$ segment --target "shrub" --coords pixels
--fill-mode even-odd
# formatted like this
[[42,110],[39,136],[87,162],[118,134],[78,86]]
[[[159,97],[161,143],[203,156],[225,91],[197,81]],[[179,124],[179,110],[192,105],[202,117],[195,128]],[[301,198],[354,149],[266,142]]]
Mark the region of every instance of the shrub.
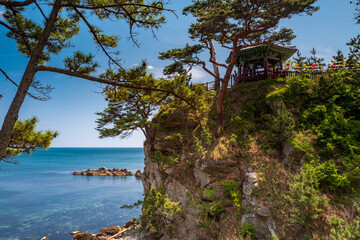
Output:
[[239,214],[242,208],[242,204],[241,202],[242,200],[242,196],[240,191],[236,188],[237,182],[236,181],[232,181],[224,183],[222,185],[225,190],[225,196],[232,200],[233,204],[237,207]]
[[328,203],[327,197],[321,194],[318,189],[319,183],[316,177],[316,171],[310,164],[305,164],[302,171],[298,176],[295,177],[294,182],[290,186],[290,191],[286,198],[292,206],[292,216],[295,218],[296,222],[304,226],[307,226],[311,220],[319,217],[319,214],[323,212]]
[[295,124],[295,120],[294,122],[293,116],[286,108],[285,103],[280,103],[282,104],[278,105],[270,118],[269,125],[270,134],[269,139],[274,145],[283,143],[283,142],[292,138],[294,134]]
[[149,230],[154,233],[160,232],[163,228],[164,223],[164,219],[181,213],[180,204],[179,202],[174,202],[170,201],[168,196],[164,192],[164,188],[160,188],[157,190],[153,187],[150,192],[146,195],[143,202],[142,215],[140,216],[140,220],[143,226]]
[[350,240],[360,239],[360,215],[359,217],[360,209],[360,205],[358,202],[355,206],[358,216],[354,218],[354,219],[351,224],[347,222],[340,218],[335,217],[331,217],[329,224],[333,227],[330,231],[330,236],[332,239],[341,240],[345,240],[352,239]]
[[149,156],[152,162],[157,163],[158,163],[163,166],[170,165],[172,165],[178,162],[179,162],[179,154],[175,153],[176,152],[171,152],[166,155],[159,151],[155,151],[150,155]]
[[251,240],[255,235],[255,231],[254,226],[255,225],[251,224],[244,223],[240,229],[238,230],[238,234],[242,237],[244,238],[249,237]]

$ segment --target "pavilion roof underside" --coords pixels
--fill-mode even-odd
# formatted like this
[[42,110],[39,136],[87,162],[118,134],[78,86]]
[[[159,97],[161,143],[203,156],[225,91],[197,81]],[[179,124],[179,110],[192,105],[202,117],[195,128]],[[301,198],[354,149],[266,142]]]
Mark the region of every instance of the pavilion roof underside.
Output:
[[266,53],[268,59],[285,61],[289,59],[297,50],[295,47],[288,47],[280,46],[272,44],[267,44],[265,45],[261,45],[248,47],[241,49],[238,53],[238,59],[241,61],[258,61],[256,60],[264,59]]

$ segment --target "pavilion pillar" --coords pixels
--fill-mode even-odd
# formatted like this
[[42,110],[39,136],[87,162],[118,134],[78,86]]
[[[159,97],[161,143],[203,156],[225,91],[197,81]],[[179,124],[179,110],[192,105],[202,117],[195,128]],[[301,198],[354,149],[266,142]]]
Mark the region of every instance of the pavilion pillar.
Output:
[[265,54],[264,61],[264,75],[266,79],[268,76],[268,61],[267,54]]

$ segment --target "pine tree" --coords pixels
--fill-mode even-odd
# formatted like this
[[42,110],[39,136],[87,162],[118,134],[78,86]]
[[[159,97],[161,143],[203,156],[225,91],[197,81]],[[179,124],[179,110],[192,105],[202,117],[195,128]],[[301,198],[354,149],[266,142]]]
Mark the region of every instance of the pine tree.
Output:
[[[27,95],[40,100],[48,100],[51,86],[42,86],[40,81],[35,81],[35,76],[38,72],[47,71],[85,79],[92,81],[124,87],[162,91],[169,92],[169,90],[135,85],[130,82],[121,82],[102,78],[96,75],[97,64],[94,60],[93,49],[89,49],[89,53],[81,53],[75,49],[73,56],[64,59],[64,66],[49,66],[44,64],[65,48],[72,47],[70,40],[80,33],[80,26],[87,28],[92,35],[94,41],[101,51],[109,60],[109,68],[121,69],[122,67],[118,59],[117,49],[119,39],[117,35],[105,34],[103,30],[90,22],[95,18],[102,20],[124,20],[129,24],[130,36],[137,45],[135,28],[150,29],[158,29],[165,21],[163,11],[171,11],[164,8],[165,3],[161,0],[150,2],[143,0],[126,0],[120,1],[116,0],[98,1],[64,0],[45,1],[40,5],[37,0],[14,1],[10,0],[0,0],[0,9],[3,13],[0,25],[8,30],[7,37],[15,41],[19,52],[29,59],[19,85],[1,68],[0,72],[8,79],[17,86],[18,90],[4,119],[0,133],[0,159],[6,157],[5,152],[10,143],[13,130],[21,107]],[[32,9],[31,18],[24,14],[28,9]],[[31,90],[35,90],[39,94],[34,94]],[[44,24],[40,24],[39,18]]]
[[339,51],[338,49],[337,54],[338,55],[332,56],[335,62],[340,63],[342,63],[347,60],[345,59],[344,55],[340,49]]
[[301,51],[297,51],[297,57],[295,57],[293,58],[296,64],[298,64],[301,68],[305,63],[306,57],[303,57],[301,53],[299,52]]
[[[173,49],[161,54],[161,59],[173,60],[177,66],[181,65],[185,65],[189,68],[196,65],[201,66],[203,70],[212,76],[217,81],[221,82],[221,87],[216,98],[216,109],[218,117],[215,133],[218,137],[221,133],[223,125],[223,103],[232,72],[237,60],[237,52],[242,48],[259,44],[273,43],[288,44],[295,37],[291,29],[279,27],[279,22],[283,19],[291,18],[292,16],[304,13],[310,15],[319,8],[312,6],[317,0],[304,0],[298,1],[286,0],[197,0],[183,10],[184,14],[190,14],[197,21],[191,25],[189,32],[192,39],[197,40],[198,44],[193,46],[187,45],[182,49]],[[222,63],[214,60],[213,53],[214,49],[208,42],[213,41],[228,51],[233,53],[227,62]],[[212,65],[216,65],[224,70],[222,76],[218,75],[207,66],[207,62]],[[210,60],[206,61],[201,59],[201,53],[206,50],[210,56]]]
[[52,140],[58,136],[58,132],[48,131],[43,132],[41,131],[36,131],[36,126],[38,119],[34,117],[24,121],[17,121],[15,125],[11,134],[11,139],[9,144],[6,149],[4,156],[0,160],[11,163],[17,163],[13,158],[23,153],[28,153],[28,155],[31,151],[35,151],[38,148],[48,148]]
[[311,55],[308,59],[307,57],[307,61],[309,65],[316,64],[317,66],[321,66],[320,65],[324,60],[324,58],[319,58],[316,56],[317,52],[315,48],[314,48],[310,51]]

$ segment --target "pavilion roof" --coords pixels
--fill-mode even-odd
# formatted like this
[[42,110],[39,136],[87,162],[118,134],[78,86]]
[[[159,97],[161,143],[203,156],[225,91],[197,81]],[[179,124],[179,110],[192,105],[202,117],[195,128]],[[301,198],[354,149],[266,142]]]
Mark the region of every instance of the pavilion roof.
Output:
[[[282,60],[285,61],[289,59],[297,50],[295,46],[281,46],[274,44],[262,44],[258,45],[250,46],[240,49],[238,52],[238,59],[246,59],[250,58],[259,53],[272,52],[277,53],[282,55]],[[232,56],[232,52],[227,60],[229,61],[231,56]]]
[[249,56],[251,56],[256,53],[260,52],[271,51],[277,53],[279,53],[283,55],[283,61],[285,61],[289,59],[297,50],[295,46],[281,46],[273,44],[261,44],[259,45],[251,46],[243,48],[238,52],[238,57],[243,58]]

